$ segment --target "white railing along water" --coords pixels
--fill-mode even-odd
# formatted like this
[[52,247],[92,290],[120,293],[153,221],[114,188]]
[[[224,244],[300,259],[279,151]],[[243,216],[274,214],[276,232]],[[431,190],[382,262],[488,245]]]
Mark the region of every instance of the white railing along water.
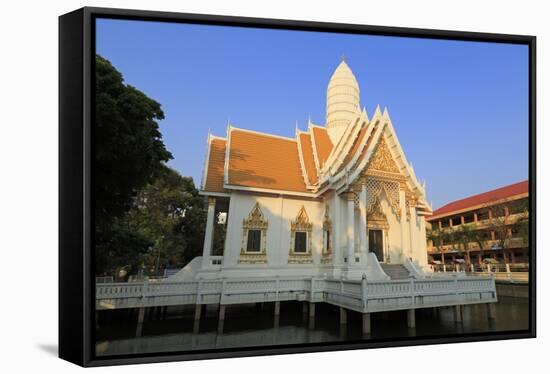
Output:
[[96,285],[96,310],[192,304],[232,304],[297,300],[313,302],[325,302],[364,313],[380,311],[467,304],[496,302],[497,298],[494,277],[437,277],[436,278],[377,281],[359,281],[318,278],[254,278],[211,280],[114,283],[101,283]]

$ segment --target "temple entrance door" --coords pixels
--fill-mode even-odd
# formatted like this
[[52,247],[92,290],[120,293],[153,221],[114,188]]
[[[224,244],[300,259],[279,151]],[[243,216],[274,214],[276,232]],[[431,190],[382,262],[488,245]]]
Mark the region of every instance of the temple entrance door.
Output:
[[368,230],[369,236],[369,251],[374,253],[376,256],[379,262],[383,262],[384,260],[383,249],[383,241],[382,230],[370,229]]

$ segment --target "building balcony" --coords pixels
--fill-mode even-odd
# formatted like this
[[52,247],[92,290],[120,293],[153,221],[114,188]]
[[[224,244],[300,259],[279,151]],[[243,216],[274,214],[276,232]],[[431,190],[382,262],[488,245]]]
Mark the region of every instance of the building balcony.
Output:
[[[432,254],[444,252],[445,253],[459,253],[464,252],[462,244],[448,244],[439,247],[439,249],[433,246],[428,248],[428,253]],[[508,249],[524,248],[528,246],[525,242],[523,238],[517,237],[515,238],[511,238],[506,240],[504,247]],[[496,240],[488,240],[484,242],[483,251],[500,250],[504,249],[500,245],[500,241]],[[468,244],[468,250],[472,251],[479,251],[479,245],[473,241]]]

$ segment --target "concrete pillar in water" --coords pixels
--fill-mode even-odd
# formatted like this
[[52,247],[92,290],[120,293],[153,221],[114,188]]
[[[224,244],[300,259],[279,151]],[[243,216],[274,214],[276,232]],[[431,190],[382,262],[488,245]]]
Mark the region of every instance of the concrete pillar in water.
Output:
[[362,316],[362,333],[365,335],[367,335],[371,333],[371,324],[370,313],[363,313]]
[[494,303],[487,303],[487,315],[489,320],[494,320],[496,317],[496,312]]
[[345,308],[341,307],[340,308],[340,325],[347,324],[347,312]]
[[309,318],[312,319],[310,318],[315,318],[315,303],[310,303],[309,308]]
[[202,307],[201,304],[196,304],[194,318],[195,322],[196,320],[200,320],[201,315],[201,311]]
[[302,312],[305,316],[308,312],[308,307],[307,302],[303,302],[302,305]]
[[138,313],[138,317],[137,321],[136,332],[135,336],[137,337],[141,337],[143,328],[143,325],[145,317],[145,308],[141,307],[143,308],[139,308]]
[[221,304],[219,305],[218,322],[218,334],[222,334],[223,332],[225,317],[225,312],[226,306]]
[[460,305],[455,305],[454,308],[454,321],[458,323],[462,323],[462,306]]
[[226,305],[220,304],[219,307],[219,313],[218,317],[219,321],[221,321],[225,320],[225,313]]
[[200,324],[201,312],[202,308],[201,304],[196,304],[195,309],[194,319],[193,330],[193,334],[197,334],[198,333],[200,328]]
[[407,312],[407,324],[409,328],[414,328],[416,327],[415,316],[415,309],[409,309]]
[[281,315],[280,314],[280,301],[276,301],[274,307],[274,314],[277,316]]

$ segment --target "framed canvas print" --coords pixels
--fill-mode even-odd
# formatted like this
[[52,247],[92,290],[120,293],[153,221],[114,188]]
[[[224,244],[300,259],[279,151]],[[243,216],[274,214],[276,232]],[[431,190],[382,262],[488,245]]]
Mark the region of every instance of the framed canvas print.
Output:
[[84,8],[60,17],[60,97],[59,353],[62,358],[84,366],[90,366],[535,337],[535,37],[464,32],[95,8]]

